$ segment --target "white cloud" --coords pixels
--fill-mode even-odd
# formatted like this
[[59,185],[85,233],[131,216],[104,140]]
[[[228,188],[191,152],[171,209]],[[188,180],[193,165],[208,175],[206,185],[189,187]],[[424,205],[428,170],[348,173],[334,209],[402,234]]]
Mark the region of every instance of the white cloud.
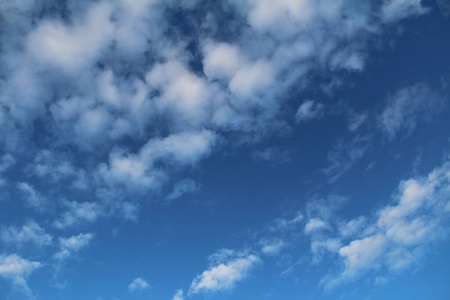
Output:
[[382,9],[382,17],[385,22],[393,22],[398,21],[404,18],[421,15],[429,11],[429,9],[422,6],[422,0],[385,0]]
[[136,278],[128,285],[128,289],[131,293],[132,292],[140,290],[144,290],[149,288],[149,285],[144,279],[140,278]]
[[58,21],[45,21],[39,24],[37,28],[29,35],[27,43],[28,50],[35,59],[43,63],[60,67],[66,71],[71,71],[83,68],[88,67],[106,45],[112,41],[113,33],[114,29],[113,24],[110,20],[112,11],[111,5],[106,2],[103,2],[92,5],[87,13],[82,19],[76,20],[74,25],[68,26]]
[[408,86],[399,90],[394,94],[389,97],[387,106],[382,113],[379,118],[380,125],[383,132],[387,135],[389,139],[394,139],[400,131],[404,130],[408,135],[412,133],[419,121],[424,120],[428,120],[437,110],[440,106],[440,101],[425,83],[419,83],[414,85]]
[[64,229],[75,225],[79,225],[85,223],[91,223],[96,221],[104,212],[100,204],[93,202],[86,202],[66,201],[62,203],[67,207],[67,212],[62,213],[61,217],[54,222],[54,226],[60,229]]
[[[230,82],[229,86],[231,92],[235,95],[239,97],[245,98],[253,96],[259,92],[267,88],[274,83],[274,72],[273,68],[269,62],[263,61],[256,61],[256,62],[248,64],[240,68],[233,77]],[[243,105],[239,101],[238,104]]]
[[33,271],[41,267],[43,265],[39,262],[24,259],[16,254],[11,255],[0,255],[0,277],[1,277],[11,282],[11,283],[15,289],[21,292],[21,297],[28,299],[34,298],[32,291],[29,288],[26,279]]
[[213,259],[214,264],[210,266],[210,268],[199,275],[194,279],[189,290],[188,294],[191,295],[197,294],[203,292],[212,292],[231,289],[235,286],[236,283],[246,278],[248,274],[256,265],[260,263],[260,259],[256,256],[252,254],[243,254],[236,253],[231,250],[219,252]]
[[0,232],[0,238],[4,244],[13,244],[17,246],[22,246],[29,243],[33,243],[38,246],[44,246],[48,245],[52,243],[52,236],[46,233],[44,229],[40,227],[35,221],[30,221],[25,224],[19,229],[19,228],[13,226],[9,227],[3,227]]
[[272,256],[276,255],[282,251],[287,245],[287,243],[280,239],[271,241],[264,239],[260,241],[261,248],[261,252],[266,255]]
[[88,246],[90,242],[93,238],[93,234],[89,233],[84,234],[80,233],[79,235],[66,238],[59,238],[60,250],[54,256],[57,260],[62,261],[67,259],[71,257],[75,253]]
[[[339,276],[323,280],[328,288],[347,281],[354,281],[371,270],[386,276],[393,272],[398,273],[418,263],[434,242],[445,238],[447,230],[443,226],[444,222],[449,216],[445,208],[448,204],[448,200],[450,188],[450,162],[445,162],[442,166],[435,169],[428,176],[411,178],[400,183],[397,192],[393,197],[393,203],[382,208],[371,218],[372,222],[368,222],[368,218],[362,216],[349,222],[340,229],[340,236],[336,237],[337,241],[345,244],[338,249],[339,257],[344,262],[344,268]],[[329,249],[330,253],[337,251]]]
[[171,135],[165,138],[154,138],[144,145],[137,154],[123,154],[119,152],[113,152],[110,156],[110,161],[108,165],[101,165],[99,169],[99,175],[109,186],[124,185],[129,192],[145,192],[158,189],[161,185],[165,176],[164,171],[159,168],[154,167],[155,162],[163,162],[169,165],[192,165],[202,158],[210,153],[215,143],[216,137],[214,133],[206,130],[198,132],[184,132]]
[[320,231],[322,231],[328,228],[328,224],[322,220],[318,218],[311,218],[306,225],[304,230],[305,234],[311,234]]
[[28,207],[32,208],[39,212],[43,212],[47,209],[48,205],[48,200],[41,195],[33,186],[25,182],[22,182],[17,184],[17,186],[21,194],[24,199],[25,203]]
[[185,194],[189,193],[193,193],[199,190],[199,188],[198,184],[194,181],[189,179],[185,179],[175,184],[171,193],[166,196],[167,201],[168,200],[173,200],[178,198]]
[[242,66],[246,61],[242,56],[239,48],[235,45],[224,43],[220,43],[216,44],[210,41],[211,42],[207,42],[204,48],[204,54],[205,56],[203,61],[204,67],[204,71],[207,77],[211,79],[226,79],[230,80]]
[[0,276],[4,278],[26,277],[32,273],[35,270],[41,267],[41,263],[37,262],[30,261],[22,258],[15,254],[6,256],[4,255],[0,255]]
[[323,113],[324,106],[320,103],[316,102],[312,100],[307,100],[302,103],[299,107],[296,113],[295,117],[297,122],[303,122],[310,121],[314,119],[318,119],[322,117]]
[[183,291],[182,290],[178,290],[174,296],[172,300],[184,300],[183,293]]

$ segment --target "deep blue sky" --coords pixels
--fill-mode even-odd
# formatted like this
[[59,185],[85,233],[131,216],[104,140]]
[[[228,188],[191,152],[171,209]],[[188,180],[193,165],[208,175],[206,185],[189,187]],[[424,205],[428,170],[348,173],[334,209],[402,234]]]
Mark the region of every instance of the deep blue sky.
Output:
[[43,299],[166,299],[170,300],[199,299],[419,299],[442,300],[450,298],[449,216],[450,201],[450,1],[405,0],[365,1],[349,0],[238,0],[215,1],[108,0],[15,1],[0,4],[0,300]]

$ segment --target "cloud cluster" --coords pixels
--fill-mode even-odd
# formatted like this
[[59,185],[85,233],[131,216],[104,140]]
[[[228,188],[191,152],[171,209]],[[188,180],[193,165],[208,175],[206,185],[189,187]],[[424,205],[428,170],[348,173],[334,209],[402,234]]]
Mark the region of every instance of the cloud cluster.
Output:
[[[284,104],[283,94],[293,86],[302,86],[307,83],[309,74],[342,70],[359,71],[364,68],[366,45],[386,24],[427,11],[419,2],[385,1],[380,5],[350,1],[282,1],[276,4],[269,1],[227,1],[224,5],[236,15],[229,25],[236,29],[231,33],[216,25],[221,21],[221,10],[203,12],[190,33],[183,33],[176,24],[165,18],[167,11],[183,11],[188,14],[194,13],[200,0],[187,5],[176,2],[142,1],[138,3],[116,0],[93,3],[69,1],[52,11],[43,4],[1,6],[2,14],[7,15],[0,54],[7,68],[1,74],[1,102],[2,148],[16,151],[24,159],[22,148],[38,146],[33,136],[46,139],[48,149],[41,149],[29,162],[29,169],[42,181],[66,181],[74,188],[94,192],[98,195],[115,194],[120,198],[129,193],[146,193],[158,190],[170,181],[170,166],[188,166],[196,163],[215,149],[216,140],[231,132],[238,132],[238,139],[249,142],[290,125],[279,117],[280,109]],[[299,122],[320,117],[323,104],[306,101],[299,108],[294,118]],[[31,198],[32,186],[25,183],[19,188]],[[96,154],[87,161],[86,153]],[[343,30],[327,30],[339,27]]]
[[435,242],[444,239],[447,233],[444,225],[449,216],[447,211],[450,183],[450,164],[446,162],[426,176],[422,177],[414,177],[400,182],[397,192],[393,196],[391,203],[378,209],[373,215],[361,216],[349,221],[337,220],[334,212],[340,207],[331,208],[325,202],[319,205],[321,211],[311,214],[304,228],[305,234],[311,235],[311,250],[318,263],[324,254],[335,256],[342,265],[342,271],[338,274],[330,274],[324,278],[322,282],[328,289],[342,283],[354,281],[368,273],[374,272],[387,278],[413,266],[418,264],[428,251],[429,247]]

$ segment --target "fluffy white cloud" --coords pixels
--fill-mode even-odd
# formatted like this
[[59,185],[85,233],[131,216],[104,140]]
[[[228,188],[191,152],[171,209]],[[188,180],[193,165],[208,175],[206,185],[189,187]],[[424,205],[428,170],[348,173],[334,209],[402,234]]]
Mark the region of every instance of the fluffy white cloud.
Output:
[[76,20],[74,25],[68,26],[58,21],[45,21],[39,24],[37,28],[29,35],[27,43],[28,50],[34,58],[40,62],[56,66],[61,68],[66,71],[73,71],[82,68],[89,67],[93,60],[97,58],[101,51],[108,43],[112,41],[114,27],[111,21],[112,8],[110,4],[106,2],[101,2],[92,6],[84,17]]
[[140,278],[136,278],[128,285],[128,289],[131,293],[132,292],[140,290],[144,290],[149,288],[149,285],[144,279]]
[[205,156],[209,154],[215,144],[216,136],[211,131],[203,130],[199,132],[184,132],[171,135],[165,138],[154,138],[144,145],[137,154],[124,154],[117,152],[111,154],[109,164],[100,166],[99,175],[108,185],[112,186],[118,184],[125,186],[129,192],[140,192],[158,189],[161,185],[165,175],[163,170],[154,167],[154,163],[163,161],[168,164],[187,165],[192,165]]
[[235,253],[233,250],[226,250],[220,252],[212,258],[214,264],[208,269],[194,279],[188,293],[190,295],[197,294],[201,292],[212,292],[230,289],[234,287],[236,283],[246,278],[248,274],[256,265],[260,263],[260,259],[256,255],[250,254]]
[[37,268],[41,267],[41,263],[37,262],[30,261],[22,258],[16,254],[12,254],[7,256],[3,255],[0,256],[0,276],[6,278],[25,277],[32,273]]
[[52,236],[46,233],[44,229],[40,227],[37,223],[33,221],[29,221],[20,228],[14,227],[15,226],[7,227],[3,227],[0,232],[0,238],[4,244],[13,244],[17,246],[21,246],[28,243],[33,243],[38,246],[45,246],[51,244],[52,240]]

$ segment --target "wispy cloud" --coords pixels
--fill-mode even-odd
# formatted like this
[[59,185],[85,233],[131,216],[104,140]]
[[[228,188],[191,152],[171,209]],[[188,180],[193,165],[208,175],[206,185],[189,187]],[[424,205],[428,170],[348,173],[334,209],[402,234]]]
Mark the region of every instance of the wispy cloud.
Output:
[[251,270],[262,261],[254,254],[241,253],[226,249],[217,253],[211,257],[211,264],[210,268],[199,275],[194,279],[190,287],[188,295],[192,295],[204,292],[213,292],[231,289],[240,281],[246,278]]
[[128,286],[128,290],[131,292],[140,291],[148,289],[150,287],[148,283],[143,279],[139,277],[137,278],[135,278]]

